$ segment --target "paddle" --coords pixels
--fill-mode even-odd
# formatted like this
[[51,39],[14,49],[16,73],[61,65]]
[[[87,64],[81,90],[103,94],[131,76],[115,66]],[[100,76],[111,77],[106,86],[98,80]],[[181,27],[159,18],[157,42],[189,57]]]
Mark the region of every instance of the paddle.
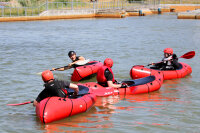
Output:
[[[59,69],[62,68],[64,67],[59,67],[60,68],[55,68],[54,70],[50,70],[50,71],[54,71]],[[39,72],[35,74],[40,75],[43,74],[41,73],[43,72]],[[65,67],[69,67],[67,66],[63,66]]]
[[[177,58],[179,58],[190,59],[194,57],[195,55],[195,51],[191,51],[189,52],[188,52],[183,55]],[[151,64],[147,64],[149,65],[145,65],[148,66],[153,65]],[[156,62],[155,64],[157,64]],[[159,61],[159,63],[160,63],[160,62]],[[144,65],[144,67],[145,67],[145,66]]]
[[[84,65],[90,61],[90,59],[87,59],[83,61],[78,61],[78,62],[74,64],[78,66]],[[68,67],[68,64],[67,66],[55,68],[54,70],[49,70],[51,71],[55,71],[61,68]],[[41,75],[42,73],[43,72],[38,72],[37,75]]]
[[[18,106],[32,103],[35,101],[29,101],[27,102],[14,104],[7,104],[7,106]],[[70,93],[67,98],[77,98],[78,96],[82,96],[87,94],[91,94],[89,93],[82,94],[74,95],[74,93]]]
[[15,104],[6,104],[9,106],[16,106],[28,104],[33,103],[33,101],[29,101],[27,102]]
[[195,51],[191,51],[187,53],[186,53],[183,55],[178,58],[190,59],[194,57],[195,55]]
[[[79,90],[79,91],[78,95],[74,95],[74,90],[73,89],[69,89],[68,92],[68,94],[67,94],[69,98],[75,97],[73,98],[75,98],[79,96],[84,96],[82,95],[91,94],[87,92],[89,92],[89,88],[85,86],[79,85],[78,84]],[[16,106],[28,104],[33,103],[33,101],[29,101],[27,102],[15,104],[6,104],[9,106]]]

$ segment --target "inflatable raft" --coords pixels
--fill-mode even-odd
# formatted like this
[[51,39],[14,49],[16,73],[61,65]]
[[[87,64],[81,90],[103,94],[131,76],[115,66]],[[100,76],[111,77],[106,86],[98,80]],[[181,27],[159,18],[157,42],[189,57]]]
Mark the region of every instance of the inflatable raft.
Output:
[[157,71],[163,74],[163,79],[166,80],[181,78],[182,78],[192,73],[192,69],[188,64],[181,62],[178,64],[180,65],[179,69],[173,70],[158,70],[147,68],[141,65],[137,65],[132,67],[130,71],[130,75],[132,79],[136,79],[145,77],[150,76],[154,74],[154,71]]
[[71,81],[73,81],[77,82],[81,80],[85,80],[84,79],[89,77],[97,73],[98,69],[102,66],[104,65],[99,61],[91,61],[82,66],[75,67],[75,68],[71,77]]
[[[70,96],[70,94],[68,98],[54,97],[49,97],[41,101],[36,107],[36,114],[42,123],[48,123],[65,118],[69,117],[70,116],[84,112],[85,112],[91,108],[94,104],[96,100],[96,96],[97,95],[93,94],[86,93],[85,95],[83,94],[79,95],[78,97]],[[86,88],[88,93],[89,88],[82,86],[83,89]]]
[[163,82],[163,74],[157,71],[154,71],[154,75],[149,76],[144,78],[136,79],[134,80],[122,81],[122,83],[125,83],[129,86],[126,88],[122,88],[104,87],[102,86],[97,83],[93,82],[84,83],[83,85],[84,85],[90,88],[90,92],[91,92],[97,95],[97,96],[101,96],[118,95],[123,95],[138,94],[147,93],[159,90]]

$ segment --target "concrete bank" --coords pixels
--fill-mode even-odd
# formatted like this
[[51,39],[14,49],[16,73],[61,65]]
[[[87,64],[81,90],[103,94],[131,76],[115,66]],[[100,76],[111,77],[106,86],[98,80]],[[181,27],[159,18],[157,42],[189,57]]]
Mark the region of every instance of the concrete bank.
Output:
[[67,15],[51,16],[27,16],[23,17],[25,16],[21,17],[4,17],[0,18],[0,22],[5,22],[20,21],[30,21],[45,20],[49,20],[64,19],[72,19],[87,18],[92,18],[96,15],[94,14],[88,14],[86,15]]
[[171,10],[174,12],[182,12],[195,10],[200,9],[200,4],[175,4],[173,5],[169,5]]
[[199,10],[190,11],[178,13],[177,18],[180,19],[200,19],[200,9],[197,9]]
[[[123,18],[127,16],[143,16],[155,14],[159,14],[167,12],[173,12],[186,11],[191,10],[200,9],[200,5],[182,5],[178,4],[180,5],[160,5],[146,8],[142,7],[132,7],[132,9],[122,9],[124,10],[116,9],[94,10],[95,9],[85,10],[50,10],[42,12],[39,16],[29,16],[9,17],[0,17],[0,22],[20,21],[27,21],[46,20],[65,19],[70,19],[89,18]],[[193,18],[197,19],[199,18],[199,14],[190,13],[193,15],[188,15],[183,13],[179,15],[178,18]]]
[[71,19],[88,18],[121,18],[126,17],[126,12],[125,12],[121,10],[116,10],[112,11],[106,10],[97,11],[93,10],[48,10],[43,12],[38,16],[28,16],[10,17],[0,17],[0,22],[4,22],[19,21],[30,21],[43,20],[47,20],[64,19]]

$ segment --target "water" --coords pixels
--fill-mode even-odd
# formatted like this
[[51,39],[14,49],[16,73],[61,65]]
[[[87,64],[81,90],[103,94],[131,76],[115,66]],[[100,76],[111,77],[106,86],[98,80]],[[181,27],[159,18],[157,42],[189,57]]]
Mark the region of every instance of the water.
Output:
[[[199,65],[200,60],[199,55],[200,45],[199,47],[200,37],[200,21],[196,20],[180,20],[176,19],[176,15],[169,14],[157,15],[141,17],[129,17],[122,19],[82,19],[66,20],[44,21],[22,22],[0,23],[0,67],[1,73],[0,80],[1,88],[0,104],[1,108],[0,113],[0,132],[17,132],[21,133],[34,132],[87,132],[150,132],[199,132],[200,115],[199,98],[200,91],[199,86],[200,86]],[[159,91],[148,94],[129,96],[115,96],[99,98],[93,108],[87,112],[45,125],[41,124],[35,114],[34,108],[31,104],[22,106],[5,106],[9,103],[19,103],[35,99],[40,91],[43,89],[41,77],[35,73],[54,67],[60,67],[68,64],[70,60],[67,56],[68,51],[75,50],[77,54],[93,60],[103,61],[107,56],[114,60],[113,70],[118,81],[130,79],[129,72],[132,66],[140,64],[145,65],[151,62],[155,62],[160,61],[163,55],[163,49],[167,47],[172,47],[177,55],[180,56],[187,52],[195,50],[197,55],[192,59],[187,60],[181,59],[180,60],[190,65],[193,69],[193,73],[185,78],[181,79],[165,81]],[[70,75],[73,70],[69,70],[62,72],[54,72],[57,78],[62,79],[70,79]],[[95,77],[85,82],[91,81],[96,82]]]

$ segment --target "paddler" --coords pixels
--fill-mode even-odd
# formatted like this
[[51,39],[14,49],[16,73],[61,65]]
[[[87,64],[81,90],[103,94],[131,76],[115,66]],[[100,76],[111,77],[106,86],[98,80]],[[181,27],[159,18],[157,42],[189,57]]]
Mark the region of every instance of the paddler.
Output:
[[154,63],[150,64],[155,66],[150,68],[156,69],[165,70],[175,70],[179,68],[179,65],[177,55],[173,53],[173,49],[171,48],[165,48],[163,52],[164,52],[164,57],[161,62],[157,63]]
[[111,68],[113,65],[113,60],[110,58],[106,58],[104,61],[104,65],[99,69],[97,73],[97,78],[96,76],[97,80],[98,84],[99,84],[104,87],[108,87],[121,88],[125,88],[128,86],[125,84],[117,84],[115,78],[114,80],[114,75],[112,70]]
[[47,71],[43,71],[41,75],[44,82],[44,87],[45,87],[43,91],[41,92],[40,93],[36,99],[34,100],[33,105],[35,106],[42,100],[48,97],[52,97],[55,96],[64,98],[67,97],[67,92],[69,88],[74,90],[74,95],[77,95],[79,91],[79,89],[77,85],[69,82],[70,81],[66,81],[54,79],[53,73],[49,70],[45,70]]
[[81,61],[85,61],[85,58],[82,56],[77,56],[75,51],[69,51],[68,54],[69,58],[73,61],[66,66],[59,68],[52,68],[53,71],[58,70],[59,71],[63,71],[68,69],[75,68],[76,67],[76,63],[80,62]]

